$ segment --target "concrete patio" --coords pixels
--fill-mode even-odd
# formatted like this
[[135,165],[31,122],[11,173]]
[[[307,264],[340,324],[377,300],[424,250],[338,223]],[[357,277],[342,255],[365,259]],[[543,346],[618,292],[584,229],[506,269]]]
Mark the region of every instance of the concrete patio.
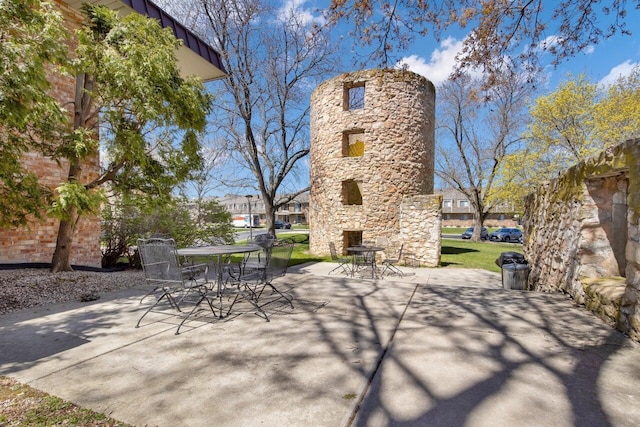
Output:
[[268,307],[271,323],[249,312],[249,304],[241,303],[231,317],[219,321],[208,312],[186,323],[179,336],[174,334],[181,317],[168,313],[149,313],[140,328],[134,327],[145,306],[138,303],[142,288],[106,295],[96,302],[57,305],[0,316],[0,373],[47,392],[134,425],[181,426],[527,426],[640,426],[640,347],[562,295],[502,290],[499,275],[479,270],[445,269],[415,269],[407,277],[364,280],[326,274],[335,265],[321,263],[294,268],[278,284],[294,297],[294,309],[276,302]]

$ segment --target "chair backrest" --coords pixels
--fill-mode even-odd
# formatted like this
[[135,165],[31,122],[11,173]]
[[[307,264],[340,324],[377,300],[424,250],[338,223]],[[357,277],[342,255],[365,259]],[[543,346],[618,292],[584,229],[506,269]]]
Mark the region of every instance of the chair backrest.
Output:
[[161,282],[178,282],[182,283],[183,279],[182,271],[178,261],[175,241],[172,239],[154,238],[148,239],[138,239],[137,244],[145,276],[147,280]]
[[276,237],[268,233],[261,233],[263,234],[259,234],[254,237],[252,243],[256,244],[264,249],[268,249],[272,247],[275,243]]
[[295,243],[286,243],[286,244],[275,246],[271,249],[270,255],[266,270],[265,278],[268,283],[272,280],[278,277],[284,276],[286,273],[292,252]]
[[[399,250],[395,256],[396,257],[392,256],[385,256],[385,260],[388,262],[397,263],[401,261],[403,251],[404,243],[402,243],[399,249]],[[386,255],[386,251],[385,254]]]
[[334,243],[333,242],[329,242],[329,246],[331,258],[334,261],[338,260],[338,257],[336,248]]

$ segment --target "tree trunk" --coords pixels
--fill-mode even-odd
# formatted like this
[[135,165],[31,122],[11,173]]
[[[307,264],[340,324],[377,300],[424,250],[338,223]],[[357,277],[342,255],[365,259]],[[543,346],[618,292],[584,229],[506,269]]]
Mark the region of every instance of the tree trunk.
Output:
[[481,241],[483,224],[482,217],[479,215],[474,215],[474,230],[470,240],[475,241]]
[[[73,271],[71,267],[70,260],[71,251],[75,229],[79,218],[77,207],[71,206],[65,209],[64,216],[60,221],[56,245],[51,264],[51,272],[66,271]],[[74,130],[85,127],[90,114],[92,102],[90,91],[94,86],[94,79],[89,75],[85,73],[76,76],[74,108]],[[69,169],[67,182],[79,182],[82,170],[81,158],[73,156],[69,156]]]
[[275,226],[274,221],[275,213],[272,200],[265,197],[263,197],[264,206],[265,206],[266,225],[266,229],[269,234],[276,235]]
[[[72,205],[65,210],[63,218],[60,221],[55,251],[52,258],[51,272],[68,271],[73,271],[70,262],[71,249],[76,226],[79,220],[78,210],[76,206]],[[80,160],[71,158],[67,182],[71,182],[79,180],[81,174],[82,168]]]
[[70,262],[70,258],[74,232],[75,231],[76,217],[75,209],[72,209],[74,213],[70,213],[69,219],[64,219],[60,221],[56,245],[51,264],[51,272],[54,273],[62,271],[73,271]]

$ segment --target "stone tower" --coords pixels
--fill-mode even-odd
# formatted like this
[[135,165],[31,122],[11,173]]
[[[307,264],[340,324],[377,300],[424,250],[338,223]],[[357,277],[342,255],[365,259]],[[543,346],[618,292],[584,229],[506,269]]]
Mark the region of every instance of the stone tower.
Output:
[[388,69],[374,69],[343,74],[319,85],[311,94],[310,217],[310,251],[315,254],[328,254],[330,241],[334,243],[339,250],[364,241],[374,242],[385,247],[398,247],[404,242],[404,253],[409,253],[422,264],[433,266],[438,265],[440,248],[441,196],[433,196],[434,156],[435,91],[433,84],[424,77],[408,71]]

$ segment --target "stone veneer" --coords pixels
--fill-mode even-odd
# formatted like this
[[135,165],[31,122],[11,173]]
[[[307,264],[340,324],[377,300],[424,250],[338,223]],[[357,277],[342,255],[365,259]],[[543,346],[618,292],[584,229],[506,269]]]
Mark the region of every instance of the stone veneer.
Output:
[[[394,256],[401,244],[405,244],[405,253],[410,253],[421,265],[438,266],[440,252],[441,196],[433,196],[434,156],[435,91],[433,84],[423,77],[409,71],[384,69],[374,69],[343,74],[320,84],[311,95],[310,192],[309,222],[310,226],[310,252],[319,255],[328,254],[330,241],[344,252],[347,246],[360,241],[371,241],[387,247]],[[349,108],[350,98],[363,96],[364,103],[355,108]]]
[[562,176],[545,184],[537,191],[526,198],[524,221],[524,250],[530,265],[529,288],[541,291],[562,291],[635,339],[640,341],[640,139],[625,142],[571,168]]
[[[50,262],[55,248],[59,221],[48,218],[41,222],[34,220],[25,228],[0,229],[0,263]],[[72,264],[95,266],[100,266],[102,256],[100,248],[100,219],[95,216],[84,216],[79,222],[74,239],[71,260]],[[53,189],[66,179],[68,171],[68,165],[65,161],[59,166],[50,159],[34,153],[27,153],[23,158],[23,168],[37,173],[42,183]],[[53,89],[52,93],[64,104],[74,97],[74,87],[75,81],[71,76],[51,75]],[[63,14],[65,21],[65,25],[70,32],[81,26],[82,16],[62,1],[56,0],[56,5]],[[99,170],[99,155],[97,151],[89,159],[83,170],[84,178],[88,180],[97,177]]]

